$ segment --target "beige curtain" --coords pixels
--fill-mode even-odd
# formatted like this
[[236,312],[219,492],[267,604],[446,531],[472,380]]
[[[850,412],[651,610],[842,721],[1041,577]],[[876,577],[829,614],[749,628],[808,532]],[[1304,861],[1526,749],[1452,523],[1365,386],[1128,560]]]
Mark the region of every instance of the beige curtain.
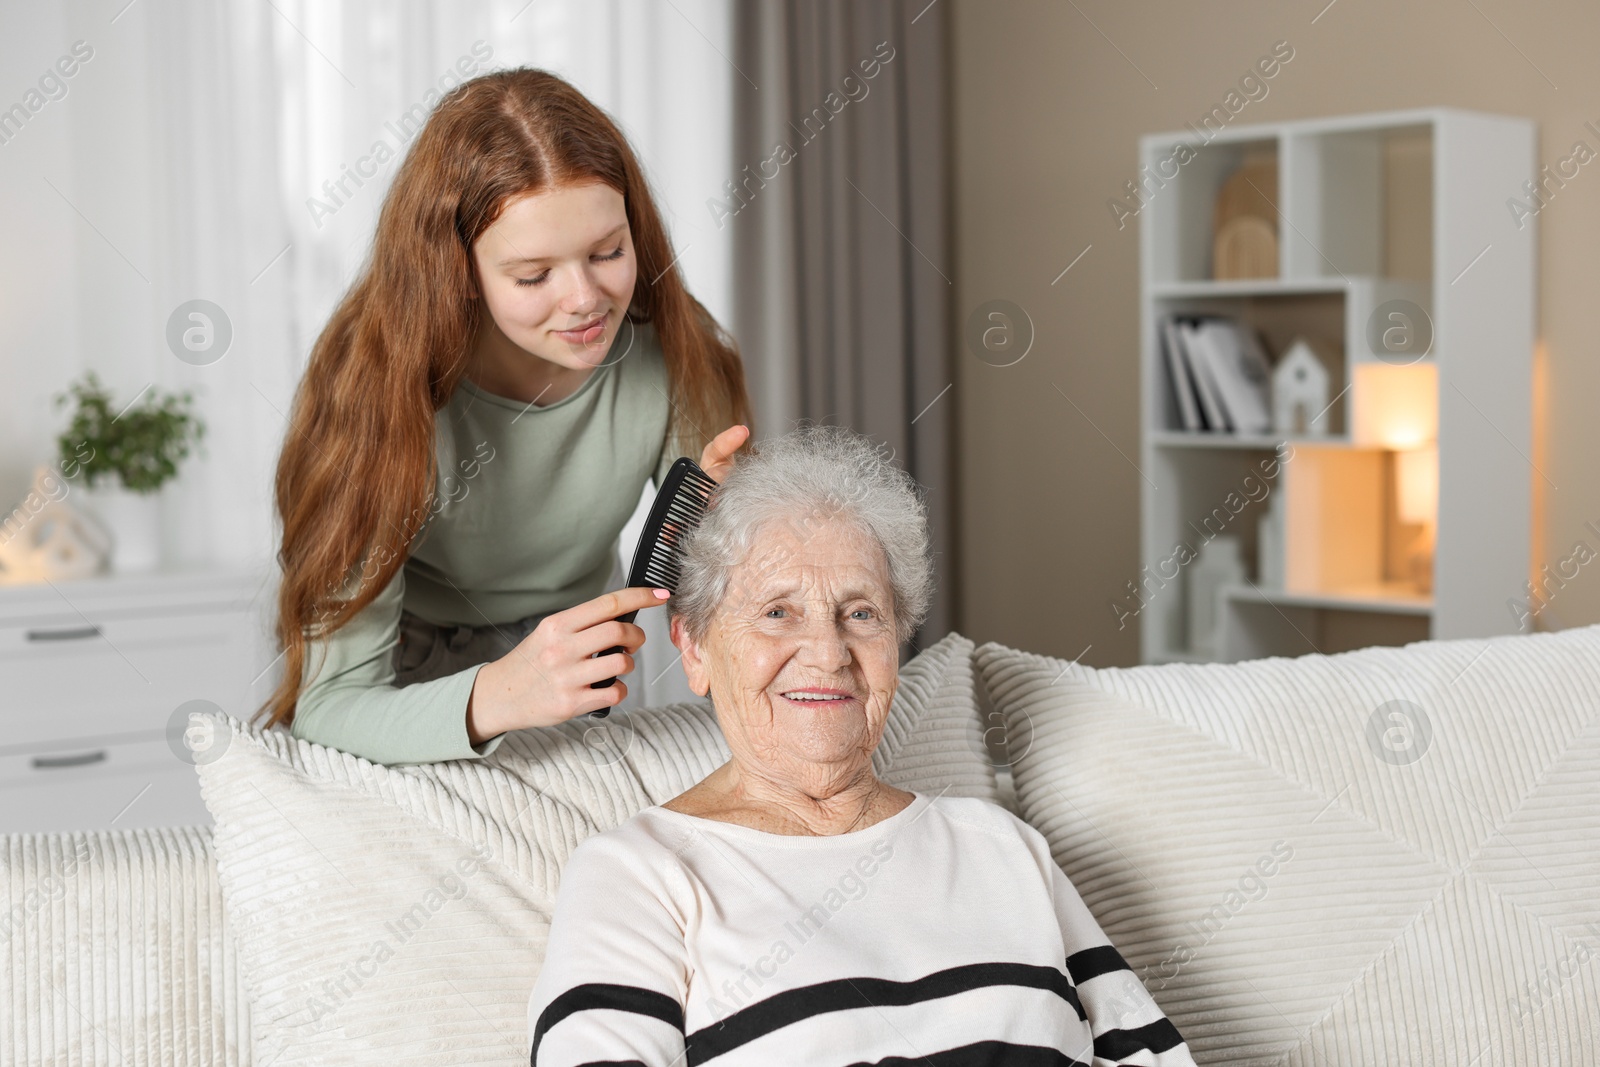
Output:
[[953,267],[948,233],[945,7],[936,0],[753,0],[734,5],[734,174],[706,207],[717,225],[731,229],[734,252],[734,330],[744,352],[761,436],[781,433],[801,420],[849,426],[890,447],[926,491],[940,589],[915,646],[921,647],[951,630],[954,616],[953,400],[947,391],[954,379],[949,341]]

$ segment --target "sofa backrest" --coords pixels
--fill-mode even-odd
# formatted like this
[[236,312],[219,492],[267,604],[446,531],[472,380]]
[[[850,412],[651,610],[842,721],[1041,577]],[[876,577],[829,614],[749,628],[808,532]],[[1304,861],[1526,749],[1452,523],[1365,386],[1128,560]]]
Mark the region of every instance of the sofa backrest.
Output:
[[0,1062],[21,1064],[72,1063],[160,1064],[181,1067],[242,1067],[253,1061],[249,1006],[220,892],[208,828],[178,828],[0,836],[0,1033]]

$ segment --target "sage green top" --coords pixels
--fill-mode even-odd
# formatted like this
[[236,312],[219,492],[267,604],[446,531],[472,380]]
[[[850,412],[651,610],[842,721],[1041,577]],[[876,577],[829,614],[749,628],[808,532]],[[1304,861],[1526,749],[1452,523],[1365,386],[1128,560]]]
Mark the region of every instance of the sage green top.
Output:
[[575,606],[606,591],[621,530],[635,510],[647,479],[658,485],[678,453],[668,445],[669,408],[667,371],[653,326],[636,323],[630,345],[627,325],[614,342],[606,364],[594,370],[574,394],[541,408],[488,393],[464,380],[436,417],[437,503],[414,540],[412,555],[375,599],[335,633],[309,642],[302,691],[291,728],[293,735],[386,764],[429,762],[488,755],[504,734],[473,747],[466,732],[466,706],[480,665],[434,680],[396,688],[393,659],[402,608],[436,625],[506,623]]

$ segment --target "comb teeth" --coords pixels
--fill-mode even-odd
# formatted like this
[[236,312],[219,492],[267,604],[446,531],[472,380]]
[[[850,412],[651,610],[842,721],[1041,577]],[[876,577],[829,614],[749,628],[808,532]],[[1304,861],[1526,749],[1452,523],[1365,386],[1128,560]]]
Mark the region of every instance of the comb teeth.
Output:
[[[681,577],[681,565],[677,553],[685,536],[699,523],[708,508],[717,484],[688,457],[679,457],[669,470],[653,502],[632,561],[627,583],[630,587],[653,586],[675,592]],[[617,679],[611,678],[591,683],[591,688],[599,689],[611,686]],[[609,712],[609,707],[589,712],[591,716],[604,718]],[[623,651],[619,646],[600,652],[600,656]],[[627,612],[620,618],[631,623],[636,613]]]
[[675,591],[681,578],[681,564],[678,551],[684,539],[703,518],[718,483],[687,457],[681,457],[674,464],[666,476],[649,513],[634,556],[628,579],[629,586],[652,586]]

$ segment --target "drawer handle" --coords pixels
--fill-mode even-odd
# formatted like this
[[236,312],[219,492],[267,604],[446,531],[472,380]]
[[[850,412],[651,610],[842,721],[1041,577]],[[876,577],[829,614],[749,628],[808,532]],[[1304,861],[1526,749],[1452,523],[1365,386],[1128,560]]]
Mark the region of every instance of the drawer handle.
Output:
[[102,631],[98,624],[89,626],[66,629],[44,630],[27,630],[26,635],[26,640],[31,642],[81,640],[100,636]]
[[82,766],[102,762],[107,759],[107,750],[103,750],[60,756],[33,756],[32,761],[33,768],[43,770]]

